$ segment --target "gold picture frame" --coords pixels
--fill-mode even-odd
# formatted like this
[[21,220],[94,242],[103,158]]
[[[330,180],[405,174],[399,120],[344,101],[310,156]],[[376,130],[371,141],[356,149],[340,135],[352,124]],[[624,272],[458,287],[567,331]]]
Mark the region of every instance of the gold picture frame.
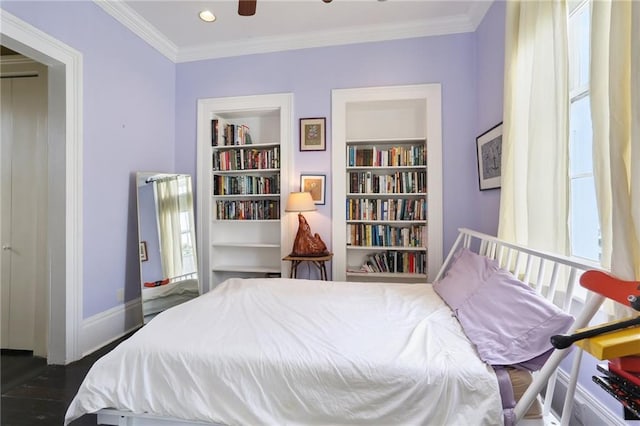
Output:
[[326,150],[326,118],[300,118],[300,151],[322,151]]
[[315,205],[325,205],[326,181],[326,175],[322,175],[316,174],[313,175],[309,174],[301,174],[300,179],[300,192],[310,192],[313,200]]

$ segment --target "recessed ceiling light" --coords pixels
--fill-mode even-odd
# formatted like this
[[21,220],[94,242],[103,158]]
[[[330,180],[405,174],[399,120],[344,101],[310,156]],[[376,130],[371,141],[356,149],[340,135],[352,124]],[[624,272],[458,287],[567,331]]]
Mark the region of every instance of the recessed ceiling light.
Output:
[[204,10],[199,13],[199,15],[200,19],[206,22],[212,22],[216,20],[216,18],[214,14],[209,10]]

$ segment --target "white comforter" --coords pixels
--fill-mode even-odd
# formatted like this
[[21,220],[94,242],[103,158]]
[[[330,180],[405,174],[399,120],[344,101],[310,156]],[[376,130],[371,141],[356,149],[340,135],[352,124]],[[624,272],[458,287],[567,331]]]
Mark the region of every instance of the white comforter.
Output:
[[491,368],[480,361],[450,310],[428,285],[352,283],[281,279],[229,279],[211,292],[162,313],[94,365],[85,379],[66,414],[65,424],[82,415],[110,407],[139,414],[146,413],[172,418],[239,425],[296,425],[300,424],[331,425],[364,424],[388,425],[411,424],[447,425],[502,424],[502,411],[497,381]]

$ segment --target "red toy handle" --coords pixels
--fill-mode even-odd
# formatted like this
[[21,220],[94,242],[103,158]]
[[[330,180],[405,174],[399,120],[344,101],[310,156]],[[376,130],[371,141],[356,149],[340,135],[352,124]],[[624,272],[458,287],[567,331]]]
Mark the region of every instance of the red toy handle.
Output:
[[591,270],[585,272],[580,279],[580,284],[585,288],[616,301],[626,306],[629,306],[636,310],[640,310],[640,281],[627,281],[619,279],[600,271]]

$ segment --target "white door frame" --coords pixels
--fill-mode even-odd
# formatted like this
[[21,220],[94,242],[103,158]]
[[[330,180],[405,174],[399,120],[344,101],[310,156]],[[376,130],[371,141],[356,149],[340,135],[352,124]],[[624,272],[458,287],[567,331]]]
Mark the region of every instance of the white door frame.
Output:
[[82,54],[4,10],[0,9],[0,33],[2,45],[49,66],[48,103],[49,186],[48,191],[49,209],[47,258],[48,264],[49,296],[48,364],[67,364],[81,358],[79,334],[82,317],[83,266],[82,245],[83,228],[82,221],[83,109],[82,98],[83,76]]

